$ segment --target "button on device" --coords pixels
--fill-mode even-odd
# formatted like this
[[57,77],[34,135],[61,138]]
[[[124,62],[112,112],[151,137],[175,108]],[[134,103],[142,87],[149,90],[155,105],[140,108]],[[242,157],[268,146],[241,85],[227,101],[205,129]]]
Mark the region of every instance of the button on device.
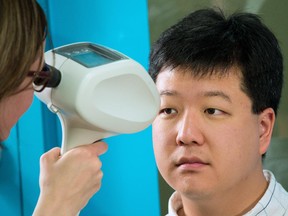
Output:
[[48,104],[47,106],[50,111],[54,113],[57,113],[59,111],[57,107],[52,104]]

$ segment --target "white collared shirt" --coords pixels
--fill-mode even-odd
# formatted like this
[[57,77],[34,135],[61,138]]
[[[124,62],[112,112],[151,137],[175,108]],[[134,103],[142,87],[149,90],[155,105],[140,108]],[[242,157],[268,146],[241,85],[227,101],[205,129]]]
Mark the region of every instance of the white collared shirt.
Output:
[[[272,172],[267,170],[263,171],[267,181],[270,183],[264,195],[255,206],[255,207],[243,216],[288,216],[288,193],[276,180]],[[177,211],[183,207],[183,205],[180,196],[177,192],[174,192],[170,198],[168,208],[168,214],[165,216],[178,216]]]

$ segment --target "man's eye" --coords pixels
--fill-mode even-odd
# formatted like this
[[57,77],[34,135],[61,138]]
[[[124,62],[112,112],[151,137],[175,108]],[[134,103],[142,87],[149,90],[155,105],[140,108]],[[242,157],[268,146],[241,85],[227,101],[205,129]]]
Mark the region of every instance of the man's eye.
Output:
[[167,115],[170,115],[175,113],[178,112],[174,109],[170,108],[164,108],[166,109],[162,109],[161,108],[160,113]]
[[220,115],[224,113],[223,111],[213,108],[209,108],[204,111],[204,112],[210,115]]

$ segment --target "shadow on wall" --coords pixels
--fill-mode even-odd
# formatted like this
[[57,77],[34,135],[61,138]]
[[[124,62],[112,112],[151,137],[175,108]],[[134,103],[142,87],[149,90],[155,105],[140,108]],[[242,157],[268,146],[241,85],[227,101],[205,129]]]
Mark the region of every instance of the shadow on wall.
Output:
[[285,189],[288,190],[288,138],[272,138],[272,140],[269,148],[264,159],[264,169],[267,169],[273,172],[278,182],[280,182]]

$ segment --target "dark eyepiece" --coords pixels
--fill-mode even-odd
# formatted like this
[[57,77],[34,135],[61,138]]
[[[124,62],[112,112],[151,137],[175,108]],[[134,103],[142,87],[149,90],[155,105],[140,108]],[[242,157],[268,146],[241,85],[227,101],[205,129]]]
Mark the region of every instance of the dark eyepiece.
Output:
[[[50,75],[48,76],[50,77],[46,86],[47,87],[55,88],[56,87],[60,84],[61,78],[61,72],[57,69],[56,68],[45,63],[44,68],[43,66],[43,71],[47,71]],[[34,83],[36,84],[35,81]]]

